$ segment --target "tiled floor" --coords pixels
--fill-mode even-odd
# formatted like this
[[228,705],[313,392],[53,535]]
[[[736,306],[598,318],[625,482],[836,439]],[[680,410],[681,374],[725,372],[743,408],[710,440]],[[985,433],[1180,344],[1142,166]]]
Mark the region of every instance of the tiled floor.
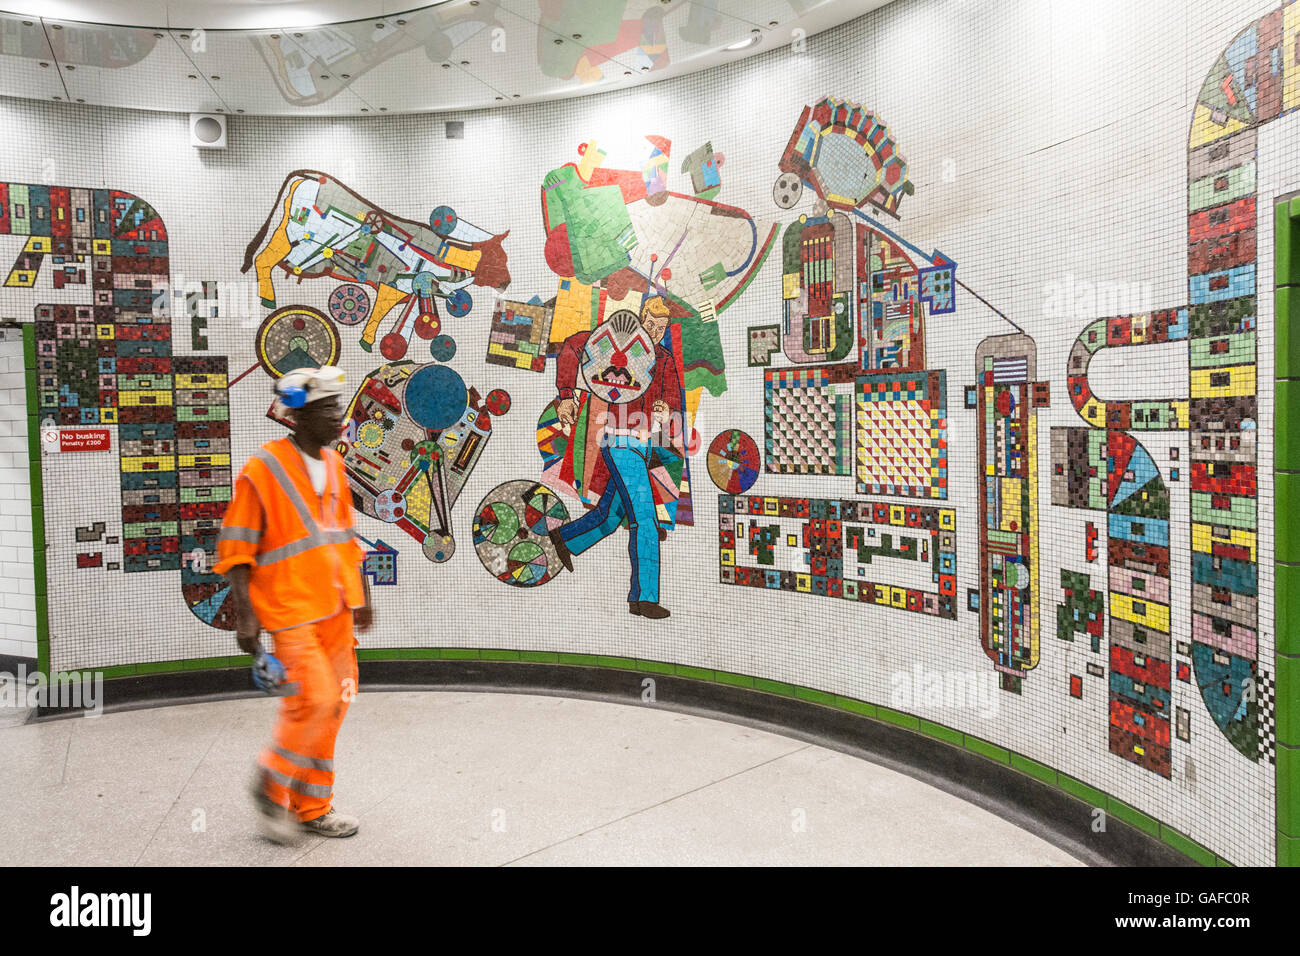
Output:
[[851,756],[752,728],[660,709],[555,697],[491,693],[377,692],[358,695],[338,740],[336,806],[361,818],[361,831],[349,840],[306,839],[292,847],[262,841],[246,791],[254,755],[268,734],[276,703],[266,699],[210,702],[24,725],[17,711],[0,715],[0,759],[7,785],[0,789],[0,865],[447,864],[581,864],[1080,865],[1069,855],[998,817],[911,778]]

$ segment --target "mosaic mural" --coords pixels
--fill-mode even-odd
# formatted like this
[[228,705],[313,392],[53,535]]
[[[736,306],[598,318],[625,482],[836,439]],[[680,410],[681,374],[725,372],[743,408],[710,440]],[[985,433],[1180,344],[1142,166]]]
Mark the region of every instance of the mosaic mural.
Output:
[[[268,386],[303,365],[346,364],[353,389],[340,442],[366,548],[364,574],[407,610],[455,591],[479,608],[526,601],[530,621],[558,608],[624,624],[687,664],[678,624],[629,620],[648,604],[697,625],[705,613],[761,631],[782,667],[799,665],[816,631],[846,647],[834,675],[876,680],[886,645],[986,676],[1014,720],[982,733],[1098,785],[1248,863],[1272,854],[1272,834],[1241,836],[1243,821],[1273,812],[1275,743],[1270,506],[1260,475],[1272,433],[1272,390],[1259,382],[1260,334],[1258,221],[1274,194],[1262,187],[1260,127],[1300,107],[1300,5],[1286,4],[1243,29],[1214,63],[1187,116],[1187,293],[1136,311],[1099,308],[1054,324],[987,293],[1011,266],[930,214],[923,230],[911,218],[932,187],[909,171],[906,122],[893,130],[871,106],[832,94],[764,119],[778,137],[760,158],[715,129],[683,145],[647,126],[614,160],[595,138],[529,156],[529,179],[508,185],[509,207],[422,181],[399,193],[408,218],[381,207],[332,174],[302,168],[250,184],[243,259],[222,264],[256,284],[255,315],[234,333],[230,314],[207,308],[207,275],[173,322],[173,248],[159,208],[119,189],[0,183],[0,234],[21,243],[2,291],[35,324],[38,414],[51,428],[109,428],[118,483],[110,511],[79,503],[45,522],[77,576],[175,574],[187,608],[211,629],[231,629],[225,581],[208,572],[233,475],[265,429],[287,418]],[[617,14],[602,27],[603,50],[666,63],[660,17]],[[556,54],[549,73],[595,80],[608,64]],[[1152,373],[1150,384],[1100,371],[1117,355]],[[759,209],[731,205],[738,183],[761,183]],[[324,92],[304,85],[294,95],[315,103]]]

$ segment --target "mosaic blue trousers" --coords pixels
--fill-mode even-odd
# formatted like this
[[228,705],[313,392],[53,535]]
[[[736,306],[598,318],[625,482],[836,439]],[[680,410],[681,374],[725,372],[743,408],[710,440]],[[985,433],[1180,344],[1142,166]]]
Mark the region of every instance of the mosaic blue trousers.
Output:
[[604,438],[601,452],[609,473],[609,480],[595,508],[560,528],[560,534],[572,554],[580,554],[617,530],[626,515],[629,522],[629,554],[631,565],[631,584],[628,601],[659,603],[659,536],[649,468],[652,449],[649,441],[631,436],[614,435]]

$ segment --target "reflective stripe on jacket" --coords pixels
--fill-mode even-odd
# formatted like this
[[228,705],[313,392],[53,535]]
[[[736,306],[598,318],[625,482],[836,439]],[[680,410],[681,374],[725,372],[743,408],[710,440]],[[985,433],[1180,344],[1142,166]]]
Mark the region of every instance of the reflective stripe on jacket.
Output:
[[355,609],[365,604],[360,568],[364,553],[353,532],[351,494],[341,456],[326,447],[320,452],[327,465],[325,492],[317,497],[299,449],[286,437],[266,444],[249,459],[240,475],[218,539],[216,573],[223,574],[238,564],[250,565],[250,599],[263,627],[272,632],[321,620],[337,613],[344,605]]

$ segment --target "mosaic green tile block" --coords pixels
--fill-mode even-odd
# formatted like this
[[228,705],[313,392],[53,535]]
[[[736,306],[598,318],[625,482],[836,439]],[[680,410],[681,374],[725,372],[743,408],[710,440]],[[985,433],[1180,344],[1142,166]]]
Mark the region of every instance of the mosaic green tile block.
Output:
[[763,692],[777,694],[784,696],[795,696],[795,688],[791,685],[760,678],[756,678],[754,684],[755,689]]
[[1294,287],[1276,288],[1274,297],[1276,328],[1275,349],[1276,366],[1274,375],[1279,379],[1300,378],[1300,288]]
[[965,739],[965,748],[1001,763],[1010,764],[1010,751],[980,739],[966,734]]
[[698,680],[713,681],[713,670],[683,665],[675,665],[675,673],[680,676]]
[[1216,855],[1199,844],[1175,830],[1160,824],[1160,838],[1165,843],[1204,866],[1211,867],[1216,865]]
[[1048,783],[1056,784],[1057,771],[1048,766],[1013,752],[1010,756],[1010,764],[1012,768]]
[[840,709],[864,716],[874,718],[877,716],[877,709],[875,705],[863,702],[855,699],[837,696],[835,700],[835,706]]
[[876,709],[878,719],[912,730],[919,730],[919,718],[884,707],[878,705]]
[[1160,823],[1150,816],[1112,797],[1108,799],[1106,808],[1108,813],[1116,818],[1156,837],[1160,837]]
[[668,675],[673,675],[677,672],[674,665],[666,662],[656,661],[636,660],[636,669],[653,673]]
[[1095,808],[1105,808],[1107,803],[1107,796],[1104,792],[1066,775],[1058,773],[1057,778],[1057,784],[1063,790]]

